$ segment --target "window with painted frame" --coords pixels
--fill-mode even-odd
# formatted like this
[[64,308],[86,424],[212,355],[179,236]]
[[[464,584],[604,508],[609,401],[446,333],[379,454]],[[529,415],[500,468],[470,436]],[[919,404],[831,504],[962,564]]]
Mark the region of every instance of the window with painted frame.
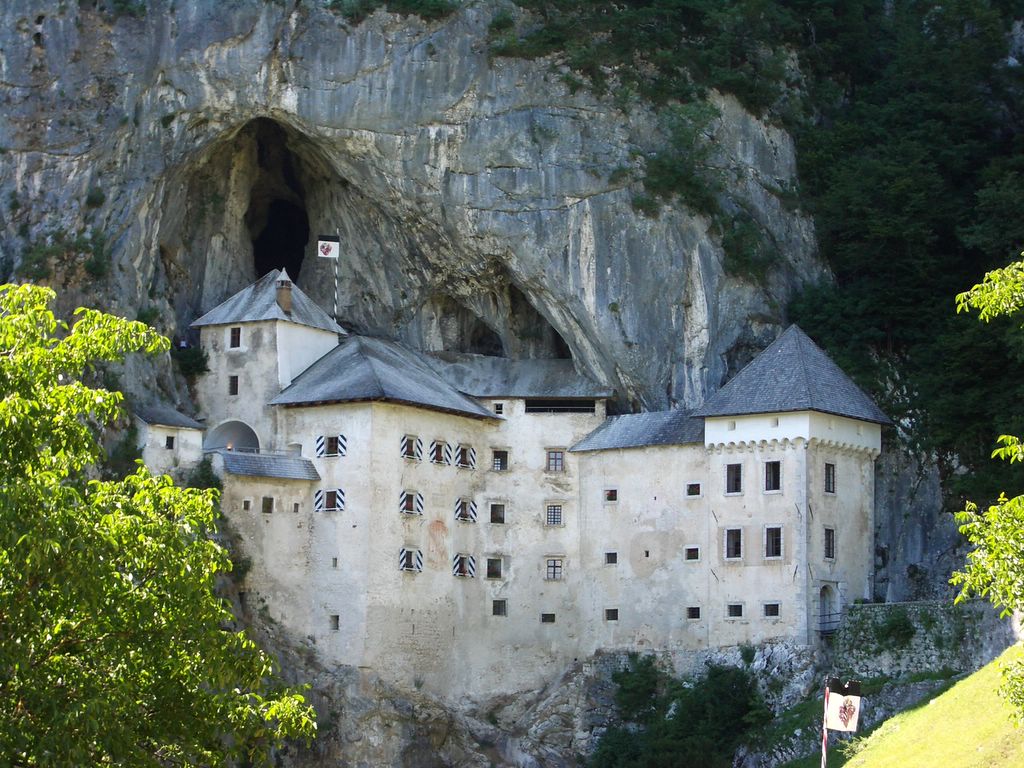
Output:
[[776,493],[781,492],[782,475],[781,466],[781,461],[776,460],[772,461],[766,461],[764,464],[764,489],[765,493]]
[[476,469],[476,451],[471,445],[460,444],[455,451],[455,463],[457,467],[471,469]]
[[400,548],[399,555],[399,570],[407,572],[418,573],[423,571],[423,559],[422,550],[418,548],[408,547]]
[[509,451],[506,449],[492,449],[492,459],[491,470],[497,472],[503,472],[509,470]]
[[465,578],[471,578],[475,577],[476,566],[475,557],[469,554],[463,553],[458,553],[453,556],[452,565],[452,575],[456,577]]
[[454,515],[456,520],[462,522],[475,523],[477,520],[478,512],[476,503],[472,499],[464,498],[456,499],[454,510]]
[[400,454],[402,458],[414,461],[418,461],[422,460],[423,446],[422,440],[416,435],[405,435],[401,438],[400,445]]
[[700,546],[686,546],[684,549],[684,561],[692,563],[700,561]]
[[743,487],[743,479],[742,464],[738,463],[731,463],[726,465],[725,472],[725,495],[738,495],[742,493]]
[[565,453],[563,449],[548,449],[546,452],[546,463],[545,470],[548,472],[563,472],[565,469]]
[[775,525],[764,527],[764,555],[765,559],[781,559],[783,556],[783,526]]
[[564,558],[560,557],[547,557],[545,560],[545,581],[562,581],[564,574]]
[[736,603],[728,603],[726,606],[726,619],[739,619],[744,617],[744,605],[741,601]]
[[743,532],[742,528],[727,528],[724,533],[724,556],[726,560],[741,560],[743,556]]
[[424,498],[422,494],[418,492],[410,490],[404,490],[400,492],[399,511],[401,514],[422,516],[424,512]]
[[766,618],[781,618],[781,604],[777,601],[763,602],[763,616]]
[[702,484],[699,482],[688,482],[685,487],[685,497],[688,499],[696,499],[702,497]]
[[545,505],[545,526],[556,527],[564,525],[563,509],[563,505],[559,502],[552,502]]

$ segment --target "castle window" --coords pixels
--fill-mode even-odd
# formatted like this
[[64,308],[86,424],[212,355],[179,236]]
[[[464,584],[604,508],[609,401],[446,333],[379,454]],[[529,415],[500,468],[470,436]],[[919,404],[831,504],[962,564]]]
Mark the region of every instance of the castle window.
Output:
[[340,616],[335,614],[329,616],[329,622],[330,630],[335,631],[339,631],[340,627]]
[[742,559],[743,551],[742,533],[742,528],[733,528],[725,530],[725,559],[730,560],[737,560]]
[[175,437],[171,435],[165,436],[165,449],[172,450],[174,449],[175,441]]
[[492,602],[492,616],[507,617],[507,599],[494,599]]
[[727,605],[727,609],[726,614],[727,618],[743,618],[744,609],[743,603],[731,603]]
[[331,567],[335,569],[338,568],[338,557],[332,557],[331,562]]
[[492,503],[490,506],[490,522],[493,524],[505,524],[505,505],[501,503]]
[[297,502],[293,502],[293,513],[295,514],[299,513],[300,509],[300,504]]
[[769,461],[765,462],[764,489],[767,492],[773,492],[780,491],[781,487],[781,461]]
[[548,526],[559,526],[563,525],[562,504],[550,504],[546,506],[546,511],[545,524]]
[[700,549],[696,546],[689,546],[684,549],[684,560],[690,562],[699,561],[700,555]]
[[487,558],[486,565],[486,578],[491,579],[501,579],[503,567],[501,557],[497,557],[495,558]]
[[230,331],[229,348],[239,348],[241,345],[241,327],[231,327]]
[[610,489],[604,489],[604,501],[607,503],[613,503],[618,501],[617,489],[612,488]]
[[764,549],[764,557],[767,559],[777,559],[782,557],[783,551],[782,526],[769,526],[765,528]]
[[562,558],[546,558],[546,571],[545,580],[552,581],[562,580],[563,576],[563,570],[564,562]]
[[735,463],[726,465],[726,494],[738,494],[742,493],[742,464]]
[[262,504],[261,508],[263,514],[269,514],[273,513],[274,505],[274,497],[262,497]]
[[407,435],[402,437],[400,447],[400,455],[404,458],[418,461],[422,459],[422,451],[423,445],[422,440],[413,435]]
[[560,450],[548,450],[546,453],[546,471],[551,472],[560,472],[564,471],[564,451]]
[[836,532],[834,528],[830,527],[824,527],[824,555],[825,559],[835,560],[836,544]]
[[451,463],[450,447],[443,441],[432,441],[430,447],[430,462],[437,464],[446,464]]
[[421,572],[423,569],[423,560],[422,551],[418,549],[402,548],[399,554],[399,569],[403,571],[414,572]]
[[399,509],[400,513],[414,515],[422,515],[424,510],[424,502],[422,494],[414,491],[402,491],[400,494],[400,500]]
[[452,566],[452,575],[457,577],[468,578],[474,578],[476,566],[475,559],[472,555],[459,553],[453,557]]
[[463,445],[459,445],[456,451],[456,465],[462,468],[467,468],[476,469],[476,452],[471,446]]
[[509,467],[509,452],[506,450],[494,450],[492,456],[492,469],[495,471],[506,471]]
[[776,602],[763,603],[763,613],[766,618],[778,618],[780,615],[780,603]]
[[604,613],[606,621],[618,621],[619,617],[619,613],[618,609],[605,609]]
[[494,403],[493,408],[495,415],[502,415],[504,412],[504,403]]
[[239,392],[239,377],[236,375],[232,375],[228,377],[228,394],[231,396],[237,396]]
[[317,489],[314,493],[314,512],[330,512],[343,511],[345,508],[345,495],[343,489]]
[[836,494],[836,466],[832,463],[825,463],[824,468],[824,492],[828,494]]
[[686,618],[690,620],[699,620],[701,617],[701,610],[699,606],[688,606],[686,609]]
[[474,501],[467,499],[458,499],[455,504],[454,513],[456,520],[464,522],[476,522],[477,518],[477,506]]
[[541,623],[546,623],[551,624],[555,623],[556,617],[555,613],[541,613]]
[[250,511],[252,506],[252,499],[244,499],[242,503],[242,507],[243,511]]
[[617,564],[617,552],[605,552],[605,564]]
[[345,456],[347,452],[347,438],[342,434],[335,435],[321,435],[316,437],[315,446],[316,457],[334,457]]
[[696,498],[701,496],[702,492],[701,483],[687,483],[685,493],[687,498]]

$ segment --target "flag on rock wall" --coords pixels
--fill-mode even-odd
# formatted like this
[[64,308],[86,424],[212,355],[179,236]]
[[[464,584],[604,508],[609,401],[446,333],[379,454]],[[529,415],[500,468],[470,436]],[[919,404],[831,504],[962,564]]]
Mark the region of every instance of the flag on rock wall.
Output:
[[318,236],[317,255],[321,257],[337,259],[340,257],[340,240],[339,236],[323,235]]

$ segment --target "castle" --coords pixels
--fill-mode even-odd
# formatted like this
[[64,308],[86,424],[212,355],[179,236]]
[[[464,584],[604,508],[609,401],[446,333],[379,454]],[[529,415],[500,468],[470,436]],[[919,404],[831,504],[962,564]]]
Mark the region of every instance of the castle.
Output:
[[281,272],[273,271],[194,321],[210,368],[196,386],[204,425],[163,406],[139,409],[144,460],[156,472],[186,467],[208,454],[224,483],[222,509],[252,562],[244,586],[248,607],[266,612],[327,662],[370,668],[387,680],[459,699],[535,688],[573,662],[603,649],[687,651],[780,639],[808,645],[834,627],[846,603],[872,595],[874,465],[887,417],[798,327],[791,327],[699,408],[606,417],[609,388],[578,373],[570,360],[515,360],[464,354],[419,352],[396,342],[348,334]]

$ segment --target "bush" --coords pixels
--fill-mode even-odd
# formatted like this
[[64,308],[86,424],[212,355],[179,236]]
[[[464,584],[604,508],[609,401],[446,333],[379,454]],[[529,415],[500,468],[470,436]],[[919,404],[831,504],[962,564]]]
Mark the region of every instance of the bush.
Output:
[[201,462],[199,462],[189,475],[186,482],[187,487],[193,488],[222,490],[222,481],[213,470],[211,458],[205,455]]
[[100,187],[91,187],[88,191],[85,200],[86,207],[95,208],[100,206],[106,201],[106,195]]
[[916,633],[916,628],[905,609],[901,608],[892,609],[883,621],[874,625],[875,637],[880,647],[887,649],[898,649],[905,648],[910,642]]
[[187,347],[183,348],[175,347],[171,351],[171,356],[177,366],[180,373],[187,379],[191,381],[201,374],[208,372],[208,356],[200,347]]

